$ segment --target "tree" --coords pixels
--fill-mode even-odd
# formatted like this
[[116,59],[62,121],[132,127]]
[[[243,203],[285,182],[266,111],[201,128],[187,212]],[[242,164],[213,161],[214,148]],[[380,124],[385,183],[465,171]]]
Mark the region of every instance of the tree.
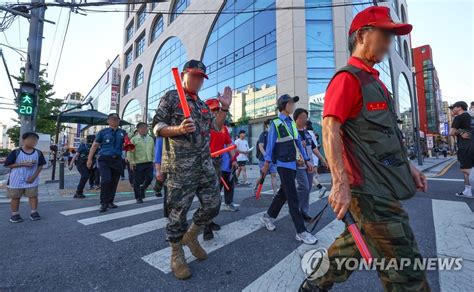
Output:
[[[53,85],[45,79],[46,71],[42,70],[39,75],[39,88],[37,96],[38,100],[38,113],[36,123],[36,132],[46,134],[55,135],[56,121],[49,119],[49,115],[58,115],[60,112],[60,108],[63,104],[63,100],[55,98],[51,98],[56,94],[53,90]],[[10,139],[18,146],[20,137],[20,123],[19,119],[15,119],[16,125],[7,130],[7,133]],[[20,76],[11,76],[20,84],[25,80],[24,69],[22,67]],[[16,103],[18,106],[18,99]]]

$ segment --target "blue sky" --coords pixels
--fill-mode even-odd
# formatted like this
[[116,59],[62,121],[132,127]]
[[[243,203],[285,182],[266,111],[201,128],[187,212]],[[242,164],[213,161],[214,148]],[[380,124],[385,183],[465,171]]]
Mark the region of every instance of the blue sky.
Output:
[[[474,80],[473,70],[474,64],[473,54],[474,44],[474,0],[408,0],[408,21],[414,25],[412,36],[413,46],[430,44],[433,49],[434,63],[437,69],[444,99],[451,103],[459,99],[467,101],[474,101],[474,92],[473,88]],[[124,14],[120,13],[89,13],[87,16],[72,14],[61,61],[55,82],[56,98],[63,98],[67,93],[76,91],[86,94],[98,79],[105,69],[107,59],[111,60],[122,51]],[[55,21],[58,25],[45,24],[42,58],[43,68],[48,70],[48,79],[52,82],[58,62],[59,53],[69,10],[54,7],[46,10],[46,18]],[[26,51],[27,47],[28,21],[19,17],[5,33],[0,33],[0,43],[7,44]],[[23,63],[18,54],[7,48],[0,46],[5,56],[11,73],[17,75]],[[0,97],[12,98],[12,94],[5,71],[0,63]],[[10,119],[16,115],[13,111],[0,109],[0,123],[12,124]],[[0,102],[10,102],[1,98]],[[0,4],[7,2],[0,0]]]

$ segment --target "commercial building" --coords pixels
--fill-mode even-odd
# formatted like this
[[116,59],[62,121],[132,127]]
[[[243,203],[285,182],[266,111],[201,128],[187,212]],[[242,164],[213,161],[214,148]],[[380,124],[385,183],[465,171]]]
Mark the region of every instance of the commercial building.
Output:
[[[122,73],[122,91],[119,114],[126,120],[133,123],[140,121],[151,122],[160,98],[166,91],[175,88],[170,71],[172,67],[182,67],[187,59],[200,59],[206,64],[209,77],[199,95],[204,99],[215,97],[226,85],[235,89],[231,113],[234,122],[242,121],[240,128],[248,129],[250,136],[249,143],[254,146],[262,128],[262,121],[277,114],[275,104],[276,98],[283,93],[300,96],[299,106],[309,110],[311,119],[319,132],[325,90],[333,74],[347,63],[350,54],[347,47],[347,34],[351,21],[356,13],[369,6],[365,0],[347,1],[342,5],[340,0],[259,0],[255,1],[209,0],[176,0],[163,3],[131,4],[125,16]],[[402,128],[409,144],[413,144],[412,117],[412,85],[411,71],[412,63],[410,50],[411,45],[409,36],[396,37],[389,57],[377,67],[388,89],[394,96]],[[390,6],[392,18],[396,21],[407,22],[407,6],[404,0],[383,1],[379,5]],[[197,11],[215,11],[216,14],[196,14]],[[285,7],[306,7],[306,9],[279,9]]]
[[[79,125],[70,123],[66,123],[62,125],[64,127],[64,131],[61,133],[60,144],[62,147],[71,148],[77,148],[79,145],[80,133],[80,129]],[[82,95],[78,92],[74,92],[67,95],[64,99],[64,103],[62,107],[61,106],[61,111],[68,110],[80,104],[82,99]]]
[[424,45],[413,49],[416,84],[420,123],[420,130],[429,135],[440,135],[440,128],[444,128],[444,123],[445,121],[442,112],[442,103],[439,82],[436,69],[433,63],[433,53],[431,47],[428,45]]
[[[120,58],[118,54],[112,62],[108,62],[107,66],[105,71],[87,94],[83,97],[82,101],[83,103],[89,101],[91,102],[95,110],[106,114],[113,113],[117,113],[119,104],[120,96]],[[101,126],[95,126],[87,129],[86,134],[93,134],[97,133]],[[81,125],[81,130],[82,132],[87,125]]]

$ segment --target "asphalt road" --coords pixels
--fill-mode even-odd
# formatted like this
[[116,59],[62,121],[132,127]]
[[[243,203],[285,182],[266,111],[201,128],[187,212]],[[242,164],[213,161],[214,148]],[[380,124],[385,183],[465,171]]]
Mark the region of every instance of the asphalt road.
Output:
[[[285,262],[301,244],[294,239],[294,228],[289,215],[276,222],[277,229],[274,233],[251,224],[255,214],[265,211],[271,200],[271,195],[263,195],[259,201],[255,200],[250,188],[238,187],[235,202],[240,204],[240,211],[233,213],[222,211],[215,221],[224,226],[217,234],[215,241],[205,247],[211,251],[208,261],[200,262],[194,261],[190,263],[194,276],[186,281],[176,280],[171,274],[156,267],[168,267],[165,262],[153,256],[169,246],[164,240],[165,230],[161,228],[144,233],[144,223],[154,220],[147,228],[163,224],[161,205],[162,199],[146,202],[142,205],[132,204],[125,205],[100,216],[97,210],[65,215],[59,212],[97,205],[98,197],[93,197],[78,201],[51,202],[40,204],[39,211],[43,219],[35,222],[28,220],[19,224],[8,223],[9,208],[6,204],[0,205],[0,290],[55,291],[239,291],[296,291],[293,271],[300,276],[301,272],[298,264],[285,266]],[[442,200],[469,204],[470,211],[474,210],[474,201],[455,197],[454,193],[463,188],[457,163],[447,173],[435,180],[430,180],[429,193],[420,193],[403,204],[410,216],[411,223],[423,257],[437,257],[437,248],[433,200]],[[383,291],[375,271],[358,271],[345,283],[335,286],[335,291]],[[316,236],[320,238],[334,238],[336,234],[329,233],[325,227],[334,225],[334,214],[329,209],[318,226]],[[440,276],[437,271],[427,272],[428,280],[433,291],[440,291]],[[324,201],[317,201],[311,205],[312,214],[318,212],[324,205]],[[21,214],[27,220],[28,208],[24,203],[21,207]],[[474,291],[474,287],[465,286],[451,291]],[[110,219],[111,213],[117,213],[120,218]],[[155,259],[155,267],[144,260]],[[473,228],[474,220],[470,217],[467,222]],[[133,197],[120,197],[120,201],[129,200]],[[143,234],[130,236],[132,230]],[[104,222],[102,216],[109,216],[109,220]],[[128,216],[124,216],[124,211],[129,211]],[[272,272],[281,269],[281,274]],[[198,206],[195,201],[192,210]],[[129,238],[122,239],[125,233]]]

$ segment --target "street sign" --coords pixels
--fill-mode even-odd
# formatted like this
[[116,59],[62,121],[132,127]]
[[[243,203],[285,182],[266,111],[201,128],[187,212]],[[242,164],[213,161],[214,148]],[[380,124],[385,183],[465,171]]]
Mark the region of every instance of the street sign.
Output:
[[24,116],[31,116],[33,115],[36,104],[36,88],[35,84],[24,82],[20,85],[20,92],[18,104],[18,111],[19,115]]

